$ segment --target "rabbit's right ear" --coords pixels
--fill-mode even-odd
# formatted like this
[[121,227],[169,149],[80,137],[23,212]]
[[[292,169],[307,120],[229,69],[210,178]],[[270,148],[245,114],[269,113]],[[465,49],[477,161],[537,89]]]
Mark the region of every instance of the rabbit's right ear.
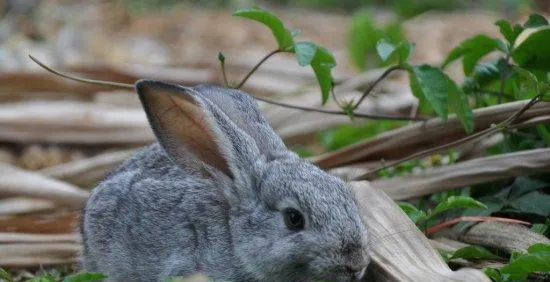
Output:
[[166,151],[171,159],[185,168],[195,171],[209,171],[213,168],[233,179],[238,170],[247,164],[249,159],[252,159],[257,149],[245,134],[236,127],[223,113],[207,100],[200,98],[193,89],[157,81],[141,80],[136,83],[136,89],[144,107],[153,130],[157,138]]

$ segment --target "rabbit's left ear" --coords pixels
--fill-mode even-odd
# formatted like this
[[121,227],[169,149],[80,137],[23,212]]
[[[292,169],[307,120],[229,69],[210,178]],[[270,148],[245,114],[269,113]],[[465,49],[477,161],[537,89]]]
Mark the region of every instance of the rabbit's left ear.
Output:
[[170,158],[185,169],[195,171],[210,171],[214,169],[234,180],[241,170],[246,170],[254,159],[259,153],[254,141],[244,132],[237,127],[222,111],[209,101],[201,97],[192,89],[156,81],[141,80],[136,83],[136,88],[153,130],[160,143],[164,148]]

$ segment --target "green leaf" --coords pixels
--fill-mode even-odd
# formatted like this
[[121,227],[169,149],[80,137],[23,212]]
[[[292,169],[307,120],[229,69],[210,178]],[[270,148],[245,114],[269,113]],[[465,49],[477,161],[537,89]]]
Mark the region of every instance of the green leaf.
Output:
[[431,217],[441,213],[450,209],[461,208],[482,208],[487,209],[486,205],[470,197],[464,196],[451,196],[444,202],[439,203],[429,215]]
[[309,42],[299,42],[294,44],[294,49],[296,56],[298,62],[300,66],[305,66],[310,65],[314,58],[318,48],[316,44]]
[[378,43],[376,48],[379,56],[386,63],[395,61],[396,58],[400,65],[405,65],[411,53],[414,48],[414,45],[407,41],[403,41],[397,45],[394,44],[385,39],[381,39]]
[[377,29],[371,13],[366,11],[362,11],[353,15],[347,38],[347,47],[350,58],[352,62],[360,71],[364,71],[367,66],[367,53],[373,52],[380,37],[380,33]]
[[548,224],[533,224],[532,228],[531,226],[531,231],[544,235],[546,235],[550,229],[550,225]]
[[505,39],[509,42],[510,46],[514,45],[514,44],[516,40],[519,35],[524,29],[522,26],[517,24],[513,26],[507,21],[505,20],[500,20],[495,23],[500,29],[501,34],[503,35]]
[[451,259],[456,259],[460,258],[468,260],[485,260],[498,259],[499,257],[495,255],[488,250],[482,247],[478,246],[466,246],[455,251],[451,257]]
[[278,43],[278,50],[285,51],[293,45],[293,36],[291,31],[287,29],[279,18],[273,14],[267,11],[260,9],[254,8],[252,9],[248,9],[238,10],[232,15],[236,16],[250,19],[261,23],[265,25],[270,28],[274,36]]
[[545,17],[539,14],[532,14],[528,17],[530,18],[524,23],[523,27],[528,28],[534,28],[542,26],[546,26],[549,24]]
[[399,202],[398,204],[401,208],[407,215],[415,224],[418,222],[425,220],[427,217],[425,212],[417,209],[415,206],[409,203],[405,202]]
[[56,282],[56,280],[51,276],[47,275],[45,276],[35,277],[31,279],[25,281],[28,282]]
[[521,280],[526,279],[528,274],[534,272],[550,272],[550,252],[536,252],[534,253],[523,254],[517,257],[511,262],[500,269],[501,274],[508,274],[510,279],[516,279]]
[[446,122],[448,115],[448,106],[447,102],[448,90],[448,85],[447,78],[441,70],[428,65],[421,65],[419,66],[414,66],[409,69],[409,75],[411,90],[416,97],[421,97],[426,99],[437,114]]
[[225,59],[225,57],[223,53],[221,52],[219,52],[218,55],[218,59],[222,65],[223,63],[224,65]]
[[543,26],[538,28],[525,30],[518,38],[516,46],[511,56],[518,65],[524,68],[545,71],[550,71],[550,26]]
[[538,191],[533,191],[522,196],[509,202],[510,206],[521,212],[526,213],[536,214],[541,216],[546,217],[550,216],[550,205],[547,203],[550,203],[550,194],[543,193]]
[[461,88],[449,77],[445,75],[447,79],[447,87],[449,91],[448,100],[449,107],[451,111],[455,113],[465,129],[468,134],[472,133],[474,128],[474,117],[472,109],[469,104],[468,98]]
[[13,281],[13,277],[5,270],[2,268],[0,268],[0,278],[1,280],[5,280],[7,282],[11,282]]
[[501,282],[505,281],[502,276],[499,270],[498,269],[490,268],[486,268],[485,267],[484,272],[487,276],[491,278],[491,280],[497,282]]
[[520,76],[521,77],[528,81],[527,86],[527,87],[535,89],[538,94],[539,83],[537,78],[534,74],[527,70],[518,66],[514,66],[514,69]]
[[383,61],[388,61],[389,58],[393,55],[397,48],[398,47],[384,39],[382,39],[377,43],[376,48],[377,52],[380,57]]
[[543,253],[550,254],[550,244],[541,243],[537,243],[532,245],[528,248],[528,253],[534,254],[537,253]]
[[328,100],[331,90],[333,86],[333,80],[332,76],[331,71],[336,65],[335,59],[331,53],[326,49],[320,46],[317,46],[317,51],[311,62],[311,66],[313,69],[320,87],[322,96],[322,104],[325,104]]
[[62,281],[65,282],[87,282],[103,280],[103,279],[107,278],[107,276],[101,273],[89,272],[81,272],[83,273],[79,273],[68,276]]
[[463,56],[463,67],[465,75],[470,75],[481,58],[491,52],[500,49],[502,50],[503,43],[497,39],[491,38],[485,35],[478,35],[464,41],[457,47],[453,49],[445,60],[443,64],[444,69],[447,65]]

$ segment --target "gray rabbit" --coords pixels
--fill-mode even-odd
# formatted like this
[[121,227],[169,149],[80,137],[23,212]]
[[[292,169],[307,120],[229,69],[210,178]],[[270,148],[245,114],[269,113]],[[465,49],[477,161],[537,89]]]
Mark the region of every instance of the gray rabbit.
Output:
[[166,277],[187,276],[200,271],[215,280],[235,281],[358,281],[363,275],[368,262],[366,233],[352,190],[338,178],[331,176],[289,151],[264,118],[251,97],[242,91],[203,85],[191,88],[142,79],[135,86],[158,142],[138,152],[94,189],[82,216],[81,230],[84,242],[83,265],[85,271],[102,272],[108,276],[108,281],[163,281]]

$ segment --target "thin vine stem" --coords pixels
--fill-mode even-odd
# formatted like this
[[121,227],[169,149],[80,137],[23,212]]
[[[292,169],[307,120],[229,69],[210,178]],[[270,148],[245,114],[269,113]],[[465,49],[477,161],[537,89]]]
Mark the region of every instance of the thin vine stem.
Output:
[[378,168],[370,170],[355,179],[358,180],[364,180],[373,174],[390,167],[393,167],[404,162],[414,159],[425,157],[433,154],[439,152],[450,149],[490,134],[498,132],[514,124],[523,113],[540,101],[541,95],[539,94],[531,99],[528,103],[521,108],[505,120],[498,124],[476,133],[455,141],[422,151],[415,153],[403,158],[383,165]]
[[265,56],[249,71],[241,81],[240,83],[235,86],[236,89],[240,89],[257,69],[267,60],[274,55],[284,51],[282,51],[278,49],[272,51]]
[[[349,115],[343,111],[331,110],[327,110],[323,109],[300,106],[275,101],[264,97],[252,96],[257,100],[267,103],[287,108],[295,109],[305,111],[316,112],[334,115]],[[428,119],[421,117],[400,116],[386,115],[369,114],[363,113],[358,113],[354,112],[353,116],[358,118],[375,119],[395,120],[410,121],[424,121]]]
[[394,71],[397,70],[404,70],[405,68],[401,66],[397,65],[393,66],[392,66],[385,70],[383,74],[374,81],[374,82],[370,83],[366,90],[364,91],[362,96],[361,97],[353,107],[353,110],[357,109],[367,96],[371,93],[375,86],[383,80],[390,74]]
[[[67,74],[56,70],[44,64],[34,57],[29,55],[29,56],[33,61],[46,70],[54,74],[62,77],[68,79],[84,83],[105,86],[123,88],[130,89],[134,89],[134,85],[130,84],[106,81],[89,79],[79,77]],[[306,111],[318,112],[327,114],[338,115],[347,115],[345,111],[327,110],[300,106],[284,103],[261,97],[250,95],[255,99],[267,103],[288,108]],[[427,119],[426,118],[420,117],[393,116],[389,115],[380,115],[360,113],[355,113],[353,117],[375,119],[400,120],[422,121]]]

